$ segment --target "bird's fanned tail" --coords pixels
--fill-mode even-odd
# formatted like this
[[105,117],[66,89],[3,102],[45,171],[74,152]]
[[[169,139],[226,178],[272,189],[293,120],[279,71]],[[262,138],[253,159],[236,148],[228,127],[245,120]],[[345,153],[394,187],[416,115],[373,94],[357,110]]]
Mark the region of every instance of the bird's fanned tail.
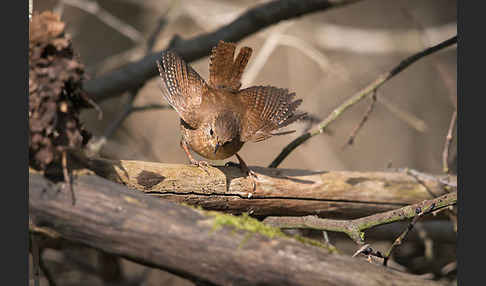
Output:
[[239,52],[235,60],[234,56],[236,47],[236,44],[219,41],[218,45],[212,49],[209,68],[210,76],[209,84],[214,88],[221,89],[226,89],[235,92],[239,90],[241,86],[241,78],[245,68],[252,54],[252,49],[249,47],[242,47]]

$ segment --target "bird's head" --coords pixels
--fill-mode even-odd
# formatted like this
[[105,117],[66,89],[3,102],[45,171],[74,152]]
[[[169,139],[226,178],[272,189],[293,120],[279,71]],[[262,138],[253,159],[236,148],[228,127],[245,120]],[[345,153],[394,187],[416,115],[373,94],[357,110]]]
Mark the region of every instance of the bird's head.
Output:
[[214,153],[216,154],[219,148],[228,143],[236,139],[239,139],[240,122],[238,117],[232,112],[224,112],[220,113],[217,113],[213,116],[209,116],[207,123],[205,126],[205,131],[208,141],[214,149]]

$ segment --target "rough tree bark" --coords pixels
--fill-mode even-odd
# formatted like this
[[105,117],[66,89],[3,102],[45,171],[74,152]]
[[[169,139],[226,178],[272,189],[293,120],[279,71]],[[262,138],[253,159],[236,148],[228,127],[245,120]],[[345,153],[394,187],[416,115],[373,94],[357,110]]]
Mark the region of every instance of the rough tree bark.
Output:
[[236,213],[247,212],[256,216],[287,216],[316,215],[320,217],[343,219],[357,218],[394,209],[436,197],[445,193],[444,188],[437,180],[431,179],[418,180],[412,176],[399,172],[360,172],[338,171],[313,171],[251,167],[258,175],[255,186],[238,168],[228,167],[211,167],[206,169],[208,174],[203,169],[188,165],[169,164],[126,160],[83,159],[86,166],[100,176],[125,185],[129,188],[177,202],[182,202],[203,207],[207,209]]
[[76,205],[72,206],[70,193],[58,185],[52,184],[40,175],[31,173],[29,180],[29,202],[30,220],[36,228],[48,229],[69,240],[81,243],[152,266],[160,268],[201,283],[221,285],[427,285],[441,285],[436,282],[423,280],[415,276],[372,264],[359,259],[330,253],[326,248],[306,244],[286,236],[277,230],[261,224],[259,233],[245,230],[237,223],[232,222],[231,215],[210,213],[163,200],[157,200],[138,192],[133,192],[123,186],[92,175],[79,176],[73,183],[77,198]]

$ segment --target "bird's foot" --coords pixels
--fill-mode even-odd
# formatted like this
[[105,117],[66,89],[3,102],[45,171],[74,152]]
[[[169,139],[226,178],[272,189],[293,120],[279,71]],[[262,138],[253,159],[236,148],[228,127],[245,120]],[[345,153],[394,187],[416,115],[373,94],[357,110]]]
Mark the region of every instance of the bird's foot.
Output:
[[240,168],[243,172],[247,174],[247,176],[248,176],[253,179],[258,179],[258,177],[256,173],[252,170],[247,167],[248,166],[242,167],[240,165]]
[[245,164],[237,163],[230,161],[226,163],[225,162],[225,167],[236,167],[240,168],[240,170],[248,176],[257,179],[255,178],[259,178],[258,177],[255,172],[248,168],[249,167]]
[[252,182],[253,184],[253,189],[252,187],[253,193],[256,189],[257,184],[258,180],[258,177],[256,173],[250,169],[249,168],[242,158],[236,152],[235,154],[239,162],[239,164],[238,164],[241,171],[245,173]]
[[239,162],[239,168],[251,178],[252,178],[254,182],[255,184],[255,179],[258,179],[258,177],[255,172],[249,169],[249,168],[242,158],[236,152],[235,155],[237,158]]
[[245,165],[246,168],[241,168],[241,164],[240,163],[240,168],[243,172],[247,174],[248,178],[252,181],[253,185],[252,189],[254,193],[254,191],[256,190],[256,188],[258,177],[255,172],[250,169]]
[[204,161],[192,160],[190,162],[191,164],[200,168],[204,171],[205,171],[208,176],[209,174],[207,168],[211,166],[208,162]]

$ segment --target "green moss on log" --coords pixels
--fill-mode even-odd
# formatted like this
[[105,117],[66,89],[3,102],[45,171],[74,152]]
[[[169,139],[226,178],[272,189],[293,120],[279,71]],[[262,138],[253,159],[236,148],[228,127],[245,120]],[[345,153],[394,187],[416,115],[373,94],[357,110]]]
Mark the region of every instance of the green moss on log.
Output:
[[[228,226],[232,227],[236,230],[243,230],[255,234],[259,234],[271,238],[282,238],[293,239],[305,244],[323,248],[333,253],[337,253],[337,250],[332,246],[320,242],[316,240],[296,235],[288,235],[282,232],[279,228],[275,227],[269,226],[252,217],[245,213],[239,216],[212,211],[204,211],[205,214],[213,217],[213,226],[215,230],[222,228],[224,226]],[[250,236],[246,235],[243,243],[247,241]]]

